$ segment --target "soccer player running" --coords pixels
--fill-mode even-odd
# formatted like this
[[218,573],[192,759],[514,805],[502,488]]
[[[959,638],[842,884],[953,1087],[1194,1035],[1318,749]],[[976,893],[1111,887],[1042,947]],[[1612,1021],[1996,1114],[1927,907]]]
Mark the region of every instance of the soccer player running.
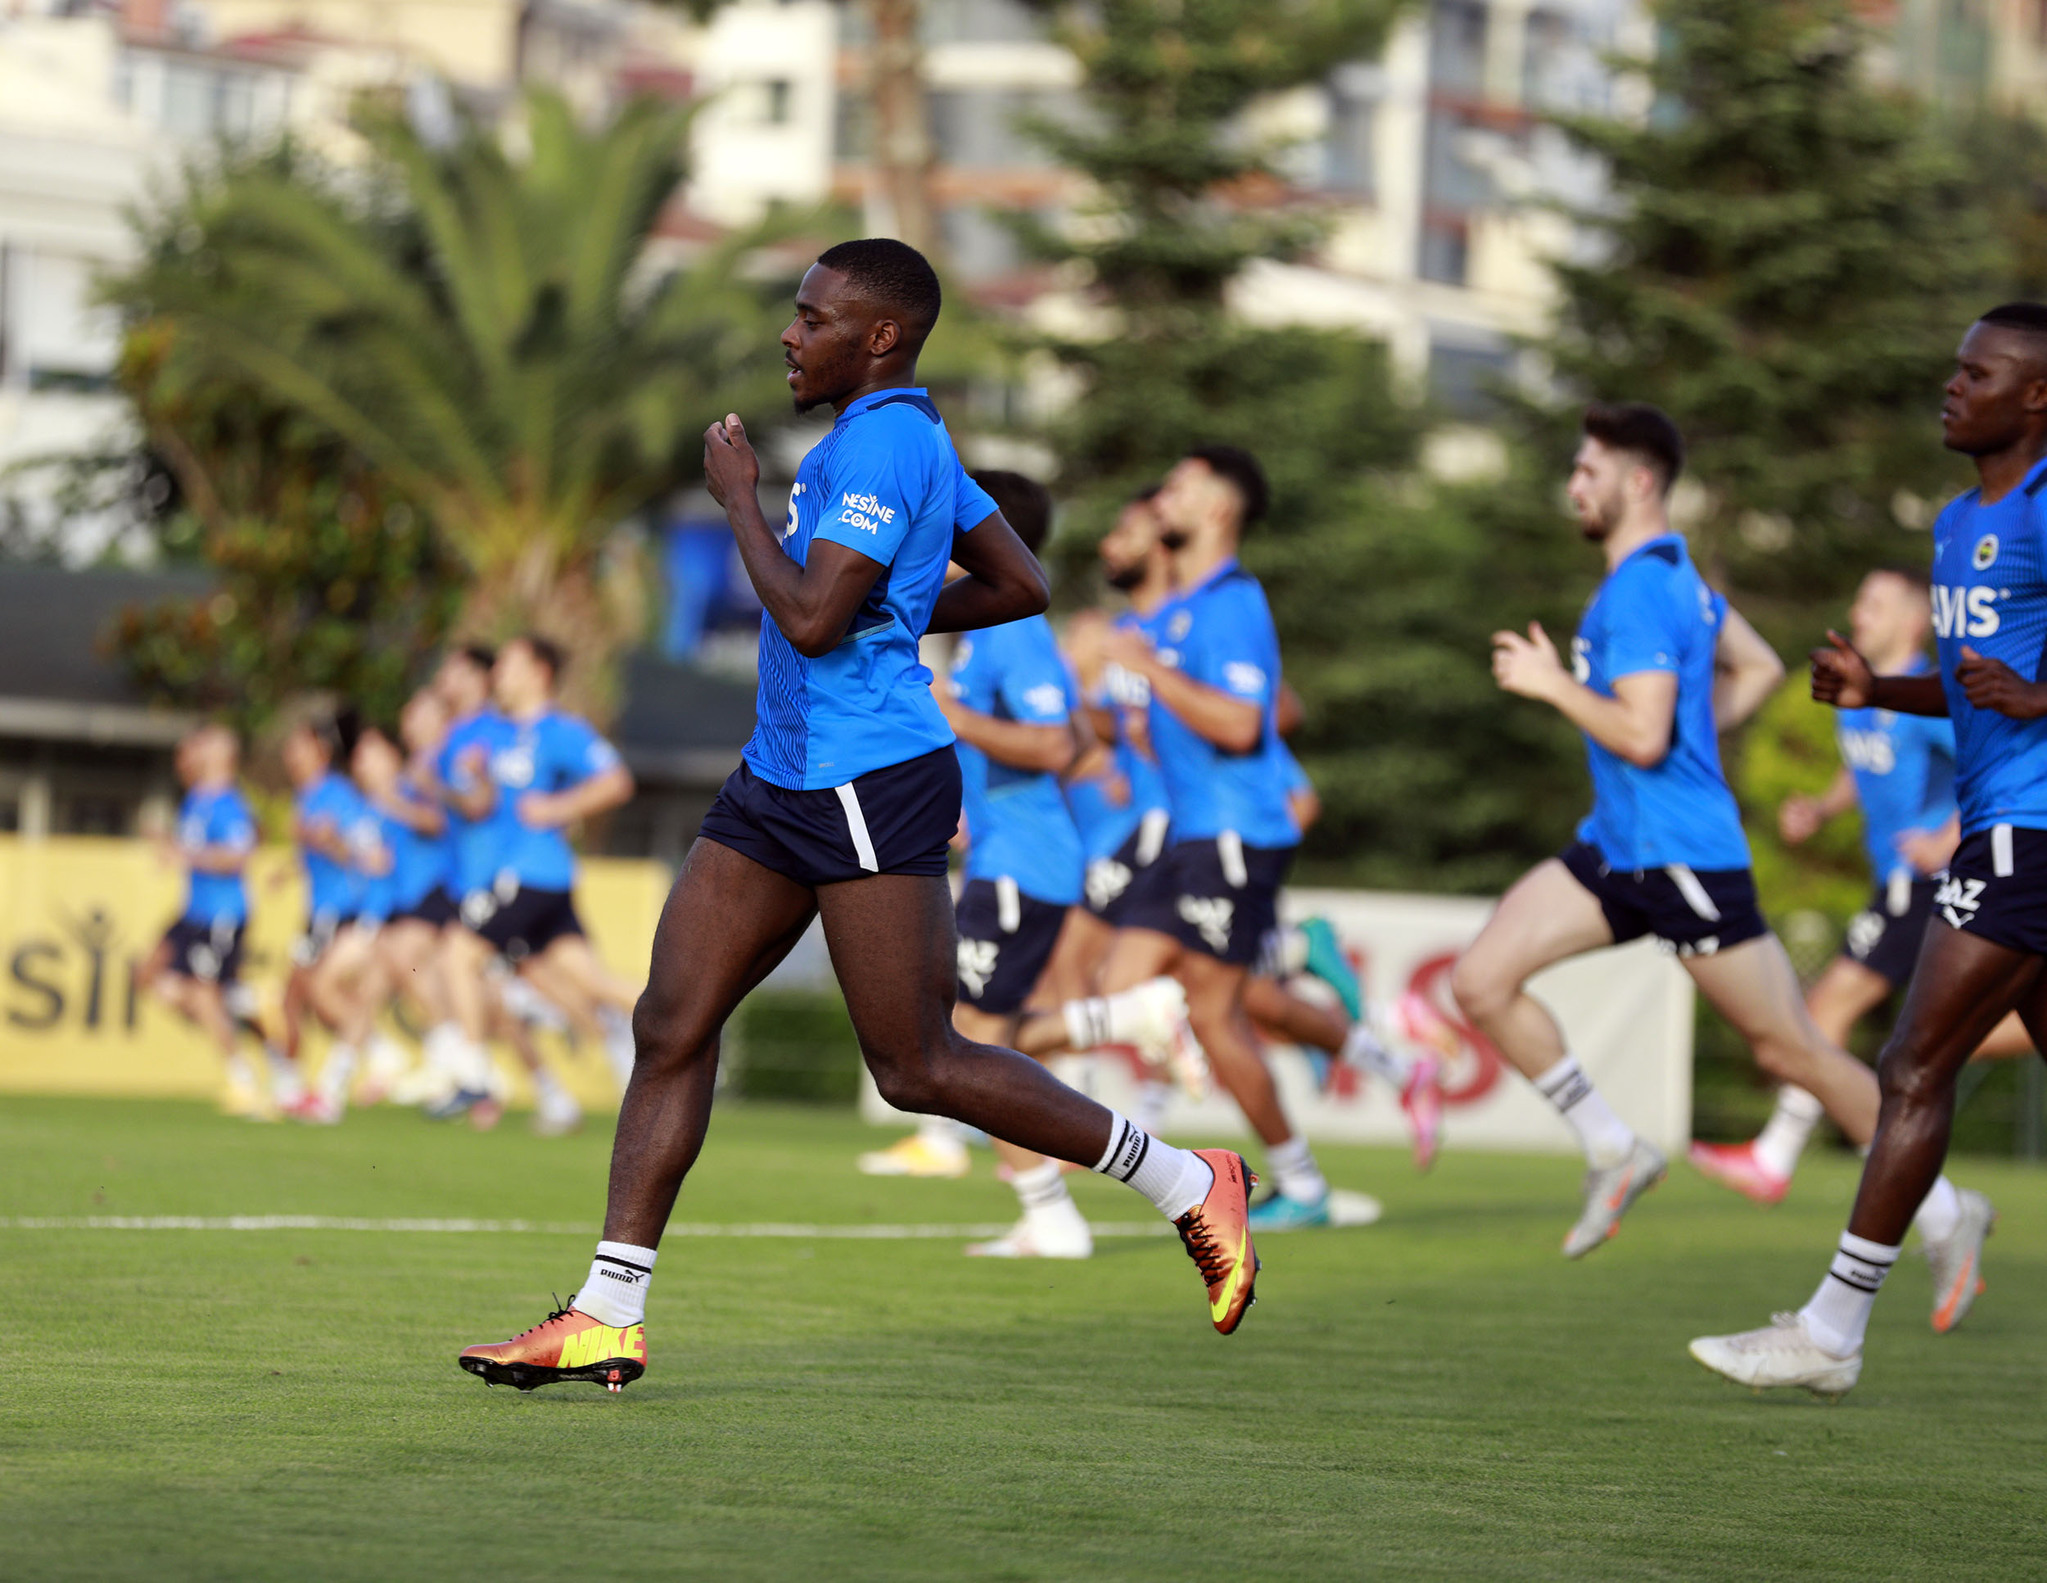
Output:
[[276,1119],[251,1066],[236,1046],[237,1020],[233,1004],[249,911],[244,872],[257,837],[255,820],[238,786],[239,743],[228,727],[210,723],[191,732],[177,747],[177,767],[187,786],[174,836],[166,839],[166,855],[188,873],[187,899],[182,913],[136,973],[138,981],[209,1037],[221,1054],[224,1079],[219,1109],[225,1114],[252,1120]]
[[[488,1380],[528,1387],[573,1377],[620,1387],[645,1371],[644,1307],[661,1235],[708,1124],[721,1028],[743,995],[767,975],[819,915],[864,1057],[884,1099],[906,1111],[946,1115],[1038,1153],[1076,1162],[1130,1184],[1175,1222],[1205,1281],[1215,1328],[1233,1332],[1253,1297],[1256,1257],[1246,1222],[1249,1176],[1233,1151],[1182,1151],[1151,1138],[1016,1052],[972,1043],[951,1026],[957,956],[946,863],[961,806],[959,760],[916,648],[921,634],[992,627],[1042,612],[1048,599],[1043,571],[963,470],[930,397],[915,385],[916,358],[940,311],[938,280],[921,254],[897,241],[840,243],[806,273],[783,343],[799,410],[830,403],[836,422],[801,465],[785,523],[771,527],[758,504],[759,464],[735,415],[706,431],[706,473],[763,607],[757,729],[690,850],[657,929],[649,986],[634,1016],[638,1058],[617,1127],[603,1241],[573,1305],[509,1342],[465,1350],[460,1364]],[[968,574],[945,583],[948,559]]]
[[[1586,737],[1595,802],[1571,849],[1531,870],[1510,890],[1453,971],[1452,988],[1467,1015],[1570,1124],[1587,1157],[1584,1210],[1562,1244],[1565,1256],[1580,1259],[1613,1235],[1625,1211],[1666,1173],[1665,1158],[1615,1113],[1568,1050],[1554,1018],[1524,987],[1528,978],[1554,962],[1650,934],[1676,953],[1706,999],[1744,1036],[1764,1072],[1815,1094],[1853,1142],[1867,1142],[1876,1122],[1877,1085],[1870,1071],[1823,1037],[1805,1009],[1795,972],[1759,910],[1737,806],[1721,769],[1717,735],[1753,715],[1784,674],[1775,653],[1693,568],[1684,539],[1667,522],[1667,496],[1683,465],[1683,440],[1671,418],[1652,406],[1630,403],[1589,407],[1567,490],[1582,533],[1603,552],[1608,572],[1581,619],[1568,669],[1539,625],[1494,634],[1493,672],[1502,689],[1555,706]],[[1964,1235],[1961,1202],[1946,1180],[1923,1228],[1932,1239]]]
[[[1779,835],[1791,846],[1810,840],[1829,820],[1859,805],[1874,887],[1867,906],[1849,923],[1844,948],[1807,992],[1807,1008],[1828,1041],[1845,1048],[1855,1025],[1908,983],[1934,906],[1936,881],[1959,841],[1959,816],[1954,793],[1954,737],[1951,721],[1866,707],[1839,711],[1836,737],[1843,763],[1824,795],[1789,797],[1779,810]],[[1850,608],[1851,642],[1877,675],[1920,676],[1932,671],[1924,651],[1931,629],[1930,593],[1924,572],[1887,567],[1867,574]],[[1821,1111],[1818,1100],[1799,1088],[1780,1089],[1769,1123],[1755,1139],[1745,1144],[1692,1144],[1689,1157],[1703,1173],[1762,1203],[1780,1202]],[[2032,1049],[2016,1016],[2007,1016],[1978,1055],[2026,1054]]]
[[[1961,1068],[2005,1016],[2016,1009],[2037,1044],[2047,1032],[2047,883],[2047,684],[2037,680],[2047,628],[2047,547],[2040,494],[2047,485],[2047,305],[2017,302],[1992,309],[1968,329],[1941,411],[1944,444],[1974,461],[1980,483],[1948,504],[1933,528],[1932,592],[1939,675],[1879,676],[1866,656],[1835,633],[1812,657],[1813,695],[1835,707],[1952,718],[1962,839],[1945,872],[1898,1021],[1879,1061],[1883,1107],[1852,1211],[1830,1267],[1807,1305],[1755,1331],[1695,1339],[1691,1356],[1723,1376],[1754,1387],[1797,1386],[1834,1398],[1858,1381],[1868,1318],[1921,1201],[1939,1190]],[[1935,1329],[1952,1328],[1981,1291],[1980,1254],[1994,1217],[1987,1201],[1970,1193],[1963,1230],[1944,1248],[1928,1247],[1935,1277]]]

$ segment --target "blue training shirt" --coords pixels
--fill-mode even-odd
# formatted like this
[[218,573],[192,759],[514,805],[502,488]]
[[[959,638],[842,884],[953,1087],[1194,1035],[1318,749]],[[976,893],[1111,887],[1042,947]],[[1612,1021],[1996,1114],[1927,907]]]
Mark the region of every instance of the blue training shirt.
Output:
[[[1905,834],[1938,830],[1955,812],[1955,735],[1952,721],[1943,718],[1907,715],[1868,707],[1837,712],[1836,733],[1840,753],[1853,778],[1863,818],[1865,847],[1874,876],[1880,884],[1900,870],[1919,878],[1899,852],[1897,842]],[[1930,669],[1924,658],[1917,658],[1904,674],[1923,675]]]
[[[1056,775],[1003,765],[967,742],[957,746],[969,846],[965,870],[968,879],[1011,879],[1025,896],[1056,905],[1075,905],[1081,897],[1084,857],[1080,837]],[[1065,728],[1077,703],[1069,672],[1043,615],[960,635],[949,676],[955,697],[964,707],[1004,720]]]
[[[253,816],[239,789],[230,786],[214,790],[192,790],[183,798],[177,830],[178,847],[188,855],[209,847],[224,847],[246,852],[254,848],[257,834]],[[223,921],[244,922],[250,912],[242,873],[210,873],[194,868],[188,870],[188,893],[183,918],[210,926]]]
[[[392,856],[391,888],[395,910],[411,910],[432,890],[447,880],[449,849],[445,837],[424,835],[402,821],[379,810],[383,843]],[[397,787],[399,798],[415,806],[429,806],[429,800],[402,776]]]
[[1932,581],[1933,623],[1956,748],[1956,792],[1965,836],[2001,823],[2036,829],[2047,828],[2047,718],[2023,721],[1972,706],[1954,677],[1964,646],[2005,663],[2026,680],[2040,680],[2047,641],[2047,561],[2042,542],[2047,460],[2030,469],[2022,485],[1993,506],[1984,504],[1975,488],[1949,503],[1935,524]]
[[1577,837],[1594,845],[1611,868],[1627,872],[1681,864],[1705,872],[1748,868],[1750,856],[1737,805],[1722,770],[1713,711],[1716,646],[1726,618],[1727,602],[1698,576],[1683,536],[1669,532],[1641,545],[1606,576],[1589,603],[1573,644],[1573,671],[1578,680],[1604,696],[1614,696],[1614,682],[1628,675],[1661,670],[1677,677],[1677,696],[1669,751],[1653,768],[1635,766],[1586,737],[1594,794],[1593,810],[1580,825]]
[[[490,889],[501,866],[502,831],[491,816],[472,821],[451,804],[447,807],[449,872],[446,882],[452,896],[457,900],[473,892]],[[488,760],[505,739],[510,724],[494,710],[485,708],[452,725],[437,757],[436,772],[443,784],[466,795],[474,792],[488,776]],[[472,776],[472,762],[479,759],[483,768]]]
[[[307,825],[323,825],[352,844],[367,807],[353,783],[332,770],[298,795],[296,806],[300,821]],[[308,907],[313,914],[346,917],[355,915],[361,903],[361,877],[352,869],[307,845],[300,850],[308,884]]]
[[782,551],[803,565],[812,543],[820,539],[847,546],[884,567],[839,645],[817,660],[799,655],[765,609],[761,615],[757,722],[743,756],[756,775],[786,789],[832,789],[874,770],[910,761],[955,740],[929,691],[932,678],[917,653],[941,587],[955,537],[996,513],[994,502],[966,475],[936,408],[921,388],[873,392],[847,405],[825,438],[806,455],[792,488]]
[[497,790],[497,800],[488,822],[498,865],[492,884],[501,874],[513,877],[521,889],[567,891],[573,887],[576,859],[561,827],[540,828],[527,824],[518,813],[519,798],[530,792],[553,794],[581,784],[619,765],[619,753],[583,719],[551,708],[529,721],[504,720],[489,760],[488,773]]
[[347,831],[357,889],[356,917],[364,923],[382,923],[395,911],[395,866],[386,833],[390,820],[365,797],[360,800],[360,812]]
[[1213,838],[1228,830],[1255,848],[1292,848],[1300,838],[1289,808],[1276,717],[1281,662],[1277,634],[1261,585],[1231,558],[1202,583],[1170,600],[1145,624],[1156,639],[1159,659],[1195,680],[1259,706],[1263,723],[1260,743],[1248,753],[1231,753],[1201,737],[1153,697],[1148,714],[1150,734],[1170,806],[1175,841]]

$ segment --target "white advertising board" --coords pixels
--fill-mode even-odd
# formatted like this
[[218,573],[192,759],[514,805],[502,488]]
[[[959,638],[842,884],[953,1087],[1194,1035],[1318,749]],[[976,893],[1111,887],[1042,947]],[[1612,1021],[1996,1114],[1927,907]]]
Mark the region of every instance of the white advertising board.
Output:
[[[1450,966],[1490,915],[1491,903],[1469,898],[1302,889],[1287,892],[1282,909],[1292,920],[1319,914],[1334,923],[1375,1007],[1389,1007],[1409,991],[1425,998],[1459,1035],[1460,1046],[1446,1073],[1445,1147],[1573,1152],[1573,1138],[1553,1109],[1465,1022],[1448,989]],[[1530,991],[1556,1014],[1571,1049],[1624,1120],[1667,1153],[1680,1152],[1690,1136],[1693,987],[1676,960],[1648,940],[1562,963],[1531,980]],[[1344,1067],[1323,1091],[1307,1058],[1289,1046],[1272,1046],[1268,1053],[1290,1114],[1311,1139],[1400,1144],[1406,1136],[1395,1097],[1383,1083]],[[1126,1112],[1134,1100],[1135,1075],[1128,1061],[1105,1054],[1054,1062],[1060,1076]],[[1177,1135],[1242,1136],[1246,1129],[1235,1107],[1219,1093],[1197,1103],[1177,1094],[1167,1115],[1166,1130]],[[871,1122],[899,1124],[905,1119],[882,1102],[869,1081],[861,1108]],[[1304,980],[1303,994],[1321,987]]]

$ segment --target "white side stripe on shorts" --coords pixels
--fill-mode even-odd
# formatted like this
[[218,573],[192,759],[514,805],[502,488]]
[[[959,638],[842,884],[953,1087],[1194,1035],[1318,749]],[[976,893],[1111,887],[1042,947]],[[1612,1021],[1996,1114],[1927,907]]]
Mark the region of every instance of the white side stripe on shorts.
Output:
[[1232,888],[1241,890],[1248,885],[1248,874],[1241,837],[1235,830],[1222,830],[1216,837],[1217,852],[1224,879]]
[[869,872],[879,872],[878,861],[857,795],[852,782],[834,788],[846,815],[851,838],[859,865]]
[[1157,859],[1162,851],[1171,821],[1170,813],[1164,809],[1151,809],[1144,815],[1139,828],[1139,841],[1134,855],[1139,865],[1147,867]]
[[1021,922],[1020,889],[1013,877],[1003,876],[996,881],[998,909],[998,925],[1002,933],[1013,935],[1018,931]]
[[1993,872],[1995,877],[2011,877],[2015,870],[2013,846],[2013,827],[2007,823],[2001,823],[1991,827]]
[[1698,917],[1709,922],[1721,921],[1721,914],[1693,871],[1687,865],[1674,864],[1666,866],[1666,872],[1676,885],[1682,897]]

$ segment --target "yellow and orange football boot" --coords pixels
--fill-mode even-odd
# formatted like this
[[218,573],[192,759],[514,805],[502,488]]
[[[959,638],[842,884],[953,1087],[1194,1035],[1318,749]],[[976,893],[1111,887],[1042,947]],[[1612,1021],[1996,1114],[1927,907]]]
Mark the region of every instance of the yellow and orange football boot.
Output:
[[1205,1279],[1212,1322],[1219,1333],[1229,1335],[1238,1327],[1246,1310],[1255,1301],[1255,1280],[1259,1265],[1249,1229],[1249,1191],[1257,1179],[1237,1152],[1220,1149],[1202,1149],[1193,1151],[1211,1167],[1215,1180],[1204,1201],[1175,1222],[1185,1247]]
[[555,1309],[543,1323],[504,1343],[470,1345],[458,1355],[458,1365],[494,1386],[503,1382],[527,1392],[549,1383],[578,1380],[604,1384],[614,1394],[646,1372],[646,1350],[643,1323],[614,1328],[570,1306]]

